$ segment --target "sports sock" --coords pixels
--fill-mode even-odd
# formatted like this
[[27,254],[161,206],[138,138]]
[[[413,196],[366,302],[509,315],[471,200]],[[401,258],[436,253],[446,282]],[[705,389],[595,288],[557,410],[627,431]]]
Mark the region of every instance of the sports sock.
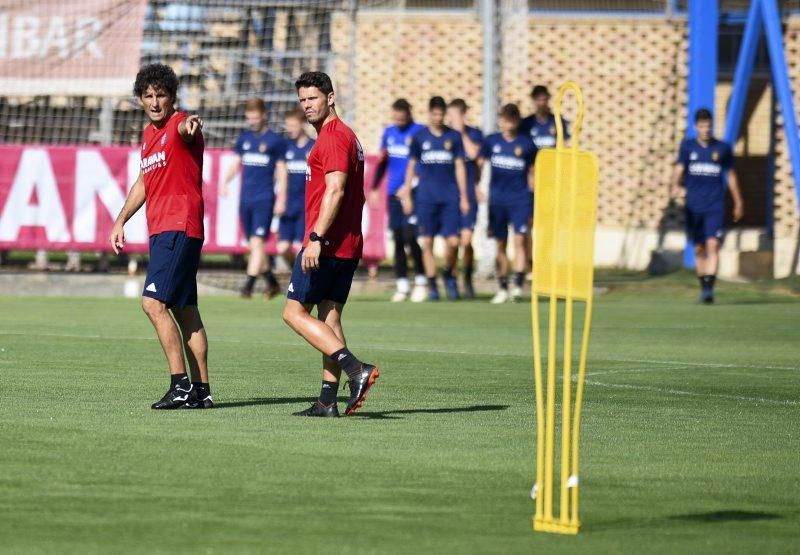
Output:
[[171,387],[175,387],[179,385],[183,389],[189,390],[190,386],[190,382],[188,376],[185,374],[171,374]]
[[437,289],[437,281],[436,277],[430,277],[426,279],[428,280],[428,286],[431,291],[436,291]]
[[712,275],[706,275],[702,277],[703,288],[706,289],[713,291],[716,276]]
[[277,285],[277,281],[273,274],[271,270],[268,270],[263,273],[263,276],[267,284],[271,287],[273,287]]
[[522,288],[525,278],[525,273],[523,272],[515,272],[514,275],[514,283],[516,287]]
[[508,276],[499,276],[498,278],[500,290],[506,290],[508,289],[509,279],[508,281]]
[[442,272],[443,278],[447,281],[453,279],[453,268],[451,267],[446,267]]
[[705,277],[707,276],[698,276],[698,280],[700,284],[702,290],[706,288],[706,281]]
[[252,292],[253,289],[257,278],[254,276],[249,276],[248,274],[245,284],[244,289],[245,291]]
[[336,403],[337,395],[338,383],[336,382],[327,381],[323,380],[322,386],[319,398],[320,403],[326,406]]
[[467,266],[463,269],[464,273],[464,279],[465,283],[472,283],[473,269],[472,265],[468,266]]
[[410,290],[410,284],[408,278],[397,278],[396,283],[396,288],[399,293],[408,294]]
[[342,370],[346,373],[349,378],[354,379],[362,372],[362,365],[361,360],[357,359],[346,347],[335,352],[330,356]]
[[209,383],[201,382],[192,382],[192,386],[196,391],[198,395],[202,398],[206,397],[210,395],[210,387]]

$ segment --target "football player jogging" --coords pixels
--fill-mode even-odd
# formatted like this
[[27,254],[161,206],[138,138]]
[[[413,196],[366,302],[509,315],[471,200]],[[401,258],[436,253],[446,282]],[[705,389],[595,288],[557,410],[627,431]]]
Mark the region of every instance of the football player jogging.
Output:
[[315,140],[310,139],[305,131],[306,119],[302,109],[288,111],[285,117],[285,125],[288,138],[286,149],[286,163],[288,178],[286,207],[279,221],[279,240],[277,246],[278,254],[282,256],[290,268],[294,265],[295,255],[295,249],[299,249],[302,244],[305,233],[305,211],[304,207],[305,197],[307,159]]
[[[295,84],[300,104],[308,121],[316,129],[318,136],[309,156],[306,191],[306,236],[293,268],[283,315],[285,322],[322,354],[323,380],[320,396],[307,410],[295,413],[296,416],[335,417],[339,415],[336,397],[340,375],[343,370],[349,379],[350,396],[344,413],[351,416],[362,404],[369,390],[379,376],[378,368],[361,362],[347,347],[341,320],[342,314],[363,247],[362,226],[362,211],[365,200],[363,179],[364,157],[362,148],[354,132],[338,118],[335,107],[336,99],[330,78],[323,72],[308,72],[300,76]],[[310,314],[317,307],[317,318]]]
[[477,185],[481,177],[476,163],[483,139],[483,134],[480,129],[466,125],[466,114],[469,107],[463,99],[457,98],[450,102],[447,109],[447,122],[448,126],[461,134],[466,160],[467,190],[470,204],[470,211],[466,214],[461,214],[460,221],[460,242],[462,250],[462,256],[464,295],[470,299],[475,299],[475,294],[472,279],[474,263],[474,252],[472,241],[477,218],[478,203],[484,201],[482,193]]
[[718,254],[723,235],[726,181],[733,200],[733,219],[736,223],[743,217],[744,207],[736,173],[733,167],[733,157],[731,147],[726,143],[715,139],[712,134],[712,113],[706,109],[699,109],[694,116],[696,138],[684,140],[680,147],[678,158],[672,177],[672,196],[677,197],[680,192],[680,183],[683,176],[686,193],[686,203],[685,207],[687,239],[693,243],[696,260],[696,271],[701,287],[700,303],[710,304],[714,302],[714,288],[718,265]]
[[[489,229],[497,244],[497,262],[499,290],[490,303],[499,304],[517,300],[521,295],[529,253],[526,247],[526,236],[529,231],[528,225],[533,211],[533,166],[537,150],[530,137],[517,133],[521,117],[518,107],[513,104],[507,104],[500,110],[498,122],[501,132],[489,135],[484,142],[477,163],[483,168],[487,163],[490,168],[489,199]],[[514,284],[509,296],[509,263],[507,252],[509,224],[514,228]]]
[[[406,301],[411,293],[411,302],[423,302],[427,297],[427,284],[421,249],[417,240],[417,221],[415,215],[405,215],[398,193],[404,184],[411,137],[424,127],[413,121],[410,104],[401,97],[392,104],[392,125],[385,129],[381,141],[380,157],[372,185],[370,196],[370,204],[376,208],[381,201],[380,192],[381,181],[388,170],[387,187],[387,208],[389,219],[389,228],[392,233],[394,244],[394,262],[396,278],[396,291],[391,299],[392,303]],[[415,272],[415,286],[412,293],[408,277],[408,257],[409,252],[412,258]]]
[[[413,213],[417,215],[425,268],[429,287],[429,301],[439,301],[436,273],[436,263],[433,252],[434,236],[441,236],[446,242],[443,273],[448,299],[459,300],[459,294],[454,271],[459,244],[459,227],[461,215],[468,215],[470,208],[466,180],[466,171],[463,145],[460,133],[444,126],[446,103],[442,97],[436,96],[429,101],[429,126],[415,133],[411,141],[409,158],[404,185],[399,194],[403,200],[404,212],[408,215]],[[412,183],[415,175],[419,176],[416,196],[412,197]]]
[[242,230],[247,240],[250,254],[246,271],[247,277],[241,292],[241,298],[250,298],[259,275],[263,274],[266,284],[263,297],[271,299],[280,293],[280,287],[272,272],[270,260],[265,251],[265,243],[269,236],[273,216],[282,214],[285,209],[286,197],[286,169],[285,158],[286,146],[284,137],[268,128],[266,104],[261,98],[251,98],[245,105],[245,118],[249,129],[241,133],[237,139],[234,149],[237,155],[233,162],[228,168],[221,189],[221,196],[227,196],[229,184],[241,169],[241,182],[239,211]]
[[[143,66],[135,78],[134,91],[149,121],[142,134],[140,171],[115,222],[109,239],[114,253],[119,254],[125,247],[124,224],[146,203],[146,217],[149,233],[149,261],[141,305],[154,327],[168,362],[171,384],[163,398],[152,405],[152,409],[209,408],[213,406],[208,379],[207,356],[208,347],[206,333],[198,310],[196,278],[204,236],[203,222],[202,171],[204,144],[201,121],[198,116],[175,111],[178,78],[170,67],[160,64]],[[187,360],[191,379],[186,376],[185,361]]]

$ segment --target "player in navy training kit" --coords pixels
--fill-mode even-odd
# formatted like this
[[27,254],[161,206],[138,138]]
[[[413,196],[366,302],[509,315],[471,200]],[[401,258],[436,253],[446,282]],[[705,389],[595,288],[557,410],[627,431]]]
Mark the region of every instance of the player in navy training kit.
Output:
[[305,130],[306,120],[305,115],[301,109],[288,111],[285,117],[285,125],[288,138],[286,145],[286,163],[288,178],[286,199],[286,207],[279,221],[279,240],[277,246],[278,254],[282,256],[290,268],[294,265],[295,255],[295,249],[299,250],[303,242],[305,229],[305,195],[307,159],[315,141],[310,139]]
[[449,103],[447,111],[447,125],[461,134],[466,160],[467,189],[470,206],[469,214],[462,214],[460,220],[460,240],[463,251],[462,258],[464,289],[465,296],[471,299],[475,297],[472,279],[474,260],[474,251],[472,245],[473,232],[476,224],[478,208],[478,202],[483,202],[482,193],[479,189],[480,174],[476,162],[484,136],[480,129],[466,125],[466,113],[469,108],[464,99],[456,98]]
[[[550,95],[547,88],[542,85],[538,85],[533,88],[531,95],[535,109],[534,113],[521,120],[519,127],[519,133],[523,135],[528,135],[534,143],[538,150],[555,147],[556,143],[556,124],[555,117],[549,106]],[[561,117],[565,139],[569,138],[568,128],[566,120]]]
[[273,216],[282,214],[285,209],[287,176],[285,160],[286,143],[281,135],[268,129],[266,106],[261,98],[252,98],[245,104],[245,118],[250,129],[241,133],[236,141],[235,150],[238,156],[227,170],[221,190],[221,196],[227,196],[228,184],[242,168],[240,196],[240,223],[248,242],[250,253],[247,269],[247,278],[241,292],[242,298],[250,298],[258,275],[262,273],[266,282],[265,298],[270,299],[280,293],[280,288],[271,270],[270,260],[265,251],[265,243],[269,235]]
[[735,223],[742,218],[744,207],[733,162],[732,148],[726,143],[712,137],[712,115],[708,109],[699,109],[695,115],[696,138],[683,140],[672,178],[672,196],[677,197],[680,192],[680,181],[683,176],[686,193],[686,223],[687,239],[693,242],[696,258],[696,271],[701,287],[701,303],[713,304],[713,291],[718,265],[718,252],[723,236],[726,179],[733,201],[733,219]]
[[[394,259],[397,289],[391,300],[395,302],[405,301],[411,292],[411,302],[421,302],[427,298],[426,280],[421,250],[417,240],[417,216],[404,214],[402,204],[398,194],[404,183],[408,160],[411,137],[424,127],[413,121],[410,104],[401,97],[392,104],[392,118],[393,124],[385,129],[382,137],[380,158],[373,181],[370,196],[370,204],[376,208],[381,201],[380,187],[383,177],[388,172],[386,197],[389,225],[394,241]],[[408,277],[407,248],[410,253],[413,261],[415,273],[415,286],[412,294]]]
[[[439,300],[436,276],[436,264],[433,252],[433,239],[438,235],[446,240],[444,277],[448,299],[455,300],[459,298],[457,282],[453,273],[459,244],[459,228],[461,215],[469,214],[470,207],[466,183],[466,171],[463,144],[460,134],[444,125],[446,103],[441,96],[431,98],[429,105],[429,126],[415,133],[411,141],[409,158],[404,185],[400,193],[406,215],[416,212],[422,245],[423,257],[429,288],[429,300]],[[415,174],[419,177],[415,198],[411,196],[412,184]]]
[[[533,208],[533,164],[538,150],[529,137],[518,133],[521,113],[515,104],[507,104],[501,110],[498,121],[501,132],[488,136],[482,146],[478,161],[482,169],[486,163],[490,167],[489,204],[489,229],[497,244],[497,259],[499,290],[491,302],[497,305],[520,297],[528,261],[528,253],[525,244]],[[509,297],[508,280],[509,261],[506,253],[509,225],[513,226],[515,251],[514,270],[514,286]]]

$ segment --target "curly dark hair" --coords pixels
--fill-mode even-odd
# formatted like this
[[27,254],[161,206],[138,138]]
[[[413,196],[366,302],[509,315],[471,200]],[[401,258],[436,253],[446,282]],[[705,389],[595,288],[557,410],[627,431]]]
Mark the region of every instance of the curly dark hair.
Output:
[[333,92],[332,82],[329,76],[325,73],[317,71],[303,73],[296,81],[295,86],[297,91],[301,88],[315,87],[319,89],[323,94],[327,95]]
[[141,97],[150,86],[158,90],[162,90],[166,92],[175,100],[179,83],[178,78],[172,68],[167,65],[155,63],[144,66],[138,72],[134,83],[133,92],[137,98]]

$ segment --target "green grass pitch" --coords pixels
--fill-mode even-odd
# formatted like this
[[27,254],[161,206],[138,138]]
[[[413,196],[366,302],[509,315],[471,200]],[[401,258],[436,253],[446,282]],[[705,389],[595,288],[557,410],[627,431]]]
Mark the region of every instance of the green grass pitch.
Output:
[[800,299],[778,292],[721,283],[716,307],[696,306],[693,279],[683,277],[613,285],[611,292],[597,298],[587,383],[582,438],[582,531],[576,538],[547,535],[531,531],[534,433],[529,304],[492,306],[484,302],[391,305],[379,299],[357,298],[346,308],[346,327],[353,352],[381,366],[382,376],[358,416],[331,421],[290,417],[318,393],[320,360],[280,319],[281,300],[268,303],[227,298],[200,299],[208,331],[215,411],[154,412],[148,407],[166,389],[165,363],[153,331],[135,300],[0,298],[0,552],[19,553],[297,553],[800,553]]

